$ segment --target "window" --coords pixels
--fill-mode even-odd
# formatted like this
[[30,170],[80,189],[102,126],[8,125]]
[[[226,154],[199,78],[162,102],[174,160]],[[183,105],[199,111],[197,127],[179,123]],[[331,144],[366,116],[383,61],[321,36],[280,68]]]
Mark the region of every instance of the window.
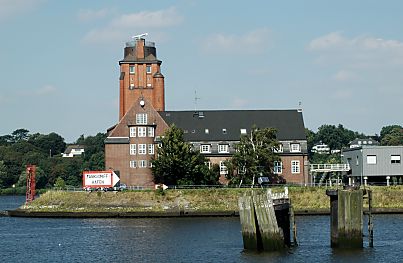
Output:
[[204,144],[200,146],[200,152],[203,153],[209,153],[211,152],[210,147],[210,145],[206,144]]
[[376,155],[367,155],[367,164],[376,164],[377,162]]
[[401,156],[399,155],[391,155],[391,163],[394,164],[400,164],[401,162]]
[[291,143],[290,146],[290,151],[293,152],[299,152],[301,151],[300,146],[300,144],[298,143]]
[[205,129],[205,134],[209,134],[209,129]]
[[227,129],[223,128],[225,129],[222,129],[222,133],[225,134],[227,134]]
[[153,155],[154,155],[154,144],[148,144],[148,154]]
[[247,134],[247,130],[245,129],[240,129],[240,131],[242,135],[246,135]]
[[153,166],[153,165],[152,161],[147,162],[149,163],[149,167],[152,168]]
[[130,90],[133,90],[135,87],[133,83],[131,83],[129,87]]
[[358,167],[359,163],[359,156],[356,156],[356,164]]
[[147,114],[143,113],[139,113],[141,114],[136,114],[136,124],[147,124]]
[[136,155],[136,144],[130,144],[130,155]]
[[140,168],[144,168],[147,167],[147,161],[145,160],[139,160],[139,166]]
[[283,151],[283,145],[280,143],[277,148],[278,149],[274,148],[273,151],[273,152],[278,153],[282,153]]
[[137,166],[137,162],[135,160],[131,160],[130,163],[130,168],[136,168]]
[[148,137],[154,137],[154,127],[148,127]]
[[224,161],[220,161],[220,165],[219,163],[220,169],[220,174],[227,174],[228,172],[228,170],[226,166],[225,167],[225,163]]
[[276,161],[274,162],[274,166],[273,170],[274,174],[281,174],[282,172],[282,162],[280,161]]
[[138,144],[138,154],[141,155],[145,155],[146,153],[146,144]]
[[136,127],[130,127],[130,137],[136,137]]
[[146,68],[146,72],[147,74],[151,74],[151,65],[147,65]]
[[133,65],[134,66],[129,66],[129,73],[131,74],[135,74],[135,66]]
[[229,145],[225,144],[219,144],[218,147],[218,152],[221,153],[228,153],[229,151]]
[[206,164],[205,165],[210,169],[211,169],[211,162],[209,161],[204,163]]
[[138,137],[146,137],[146,127],[138,127]]
[[300,161],[294,160],[292,161],[291,162],[291,172],[294,174],[300,173]]

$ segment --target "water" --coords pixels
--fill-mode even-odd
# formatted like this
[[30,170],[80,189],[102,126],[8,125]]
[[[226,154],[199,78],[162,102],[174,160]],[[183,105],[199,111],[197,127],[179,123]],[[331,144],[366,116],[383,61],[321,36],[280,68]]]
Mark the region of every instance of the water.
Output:
[[[0,217],[0,262],[140,262],[304,262],[403,262],[403,215],[375,215],[374,248],[369,248],[366,241],[364,249],[346,251],[330,249],[329,216],[313,216],[297,217],[298,237],[300,246],[283,253],[259,253],[243,252],[242,236],[240,230],[239,218],[174,218],[152,219],[54,219],[32,218],[16,218]],[[5,197],[0,196],[0,210],[16,208],[23,203],[24,197],[9,196]]]

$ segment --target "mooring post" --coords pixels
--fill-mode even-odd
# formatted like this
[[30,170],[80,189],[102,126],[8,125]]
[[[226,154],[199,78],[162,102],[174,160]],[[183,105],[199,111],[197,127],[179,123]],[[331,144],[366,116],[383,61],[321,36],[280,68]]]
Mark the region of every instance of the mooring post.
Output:
[[368,229],[369,243],[369,247],[373,247],[373,223],[372,206],[372,190],[367,190],[368,196],[368,206],[369,210],[368,217]]
[[240,196],[238,200],[239,213],[242,230],[242,235],[243,239],[244,249],[253,250],[258,250],[259,246],[258,241],[258,234],[257,225],[252,196],[244,194],[241,198]]
[[359,189],[340,190],[327,190],[326,193],[330,198],[331,230],[331,246],[337,248],[362,248],[363,246],[362,230],[363,214],[363,191]]
[[291,201],[290,202],[290,206],[289,210],[290,218],[290,224],[292,225],[293,241],[293,246],[298,246],[297,237],[297,229],[296,224],[294,210]]

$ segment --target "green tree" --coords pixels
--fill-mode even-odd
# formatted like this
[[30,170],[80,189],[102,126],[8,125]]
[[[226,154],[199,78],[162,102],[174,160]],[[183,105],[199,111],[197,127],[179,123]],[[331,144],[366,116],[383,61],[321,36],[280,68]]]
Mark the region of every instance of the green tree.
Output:
[[27,140],[29,137],[29,131],[26,129],[18,129],[14,131],[13,131],[11,135],[13,139],[14,142],[18,142],[23,140]]
[[381,145],[393,146],[402,145],[403,145],[403,127],[398,125],[392,125],[388,126],[382,127],[380,139],[381,137]]
[[231,183],[239,182],[239,185],[246,183],[254,185],[256,181],[256,176],[268,176],[273,182],[276,176],[273,170],[275,161],[280,161],[280,157],[276,152],[279,148],[279,143],[276,137],[277,130],[273,128],[268,128],[260,129],[253,127],[250,131],[250,133],[241,137],[239,142],[236,146],[236,151],[231,160],[230,170],[232,170],[236,172],[228,175]]
[[3,161],[0,161],[0,188],[2,188],[8,185],[7,184],[7,183],[9,180],[7,172],[7,170],[6,166],[5,166]]
[[173,125],[165,133],[161,140],[161,147],[157,149],[157,157],[152,161],[153,165],[152,170],[154,177],[154,181],[157,183],[163,183],[167,185],[175,185],[179,184],[194,185],[216,184],[218,180],[218,174],[213,173],[213,170],[209,170],[206,164],[207,159],[198,152],[193,150],[191,145],[184,141],[182,130]]
[[52,133],[46,135],[37,133],[30,136],[28,140],[28,142],[37,147],[44,153],[48,155],[56,155],[61,153],[64,152],[65,148],[66,148],[66,144],[63,137],[62,137],[56,133],[52,132]]
[[320,126],[317,132],[315,138],[315,143],[323,142],[329,146],[331,150],[340,150],[348,146],[348,143],[357,138],[363,138],[367,137],[364,134],[352,131],[343,127],[340,123],[337,127],[334,125],[324,125]]
[[58,177],[56,180],[55,184],[54,185],[56,188],[63,189],[66,187],[66,183],[65,182],[63,179],[64,178]]

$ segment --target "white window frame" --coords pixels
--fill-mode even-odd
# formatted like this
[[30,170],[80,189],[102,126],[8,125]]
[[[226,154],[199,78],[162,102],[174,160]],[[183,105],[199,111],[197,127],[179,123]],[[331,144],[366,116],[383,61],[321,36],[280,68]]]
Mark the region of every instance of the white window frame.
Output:
[[147,124],[147,114],[145,113],[140,113],[136,114],[136,124]]
[[290,152],[301,152],[301,145],[298,143],[290,143]]
[[147,128],[148,130],[148,137],[154,137],[155,135],[155,131],[154,127],[149,127]]
[[278,153],[282,153],[283,151],[283,145],[281,143],[278,145],[278,149],[274,148],[273,147],[273,152]]
[[211,163],[212,162],[209,161],[205,162],[205,165],[209,168],[207,169],[211,169]]
[[294,174],[299,174],[300,172],[300,161],[298,160],[292,160],[291,163],[291,173]]
[[229,153],[229,145],[227,144],[219,144],[218,147],[218,152],[221,153]]
[[150,155],[154,155],[155,151],[154,152],[155,147],[154,149],[154,144],[148,144],[148,154]]
[[366,157],[367,161],[367,164],[374,165],[378,164],[377,163],[377,156],[375,155],[367,155]]
[[273,173],[276,174],[282,174],[282,162],[280,161],[275,161],[274,164],[273,169]]
[[137,168],[137,162],[135,160],[131,160],[129,163],[130,168]]
[[138,144],[138,154],[141,155],[146,155],[147,151],[146,144]]
[[133,66],[129,66],[129,74],[135,74],[135,65],[131,65]]
[[240,131],[241,135],[246,135],[247,133],[247,129],[245,129],[241,128]]
[[130,155],[136,155],[136,144],[130,144]]
[[147,166],[147,160],[141,160],[137,161],[139,162],[139,168],[146,168]]
[[138,127],[138,132],[137,136],[140,137],[146,137],[147,133],[147,127]]
[[391,155],[391,164],[400,164],[401,162],[401,156],[399,155]]
[[224,163],[226,162],[224,161],[220,161],[219,165],[220,169],[220,174],[228,174],[228,170]]
[[146,65],[146,72],[147,74],[151,74],[152,73],[152,69],[151,65]]
[[129,136],[133,138],[134,137],[136,137],[136,129],[137,131],[136,127],[130,127],[130,135]]
[[200,147],[200,153],[211,153],[211,145],[207,144],[202,144]]

